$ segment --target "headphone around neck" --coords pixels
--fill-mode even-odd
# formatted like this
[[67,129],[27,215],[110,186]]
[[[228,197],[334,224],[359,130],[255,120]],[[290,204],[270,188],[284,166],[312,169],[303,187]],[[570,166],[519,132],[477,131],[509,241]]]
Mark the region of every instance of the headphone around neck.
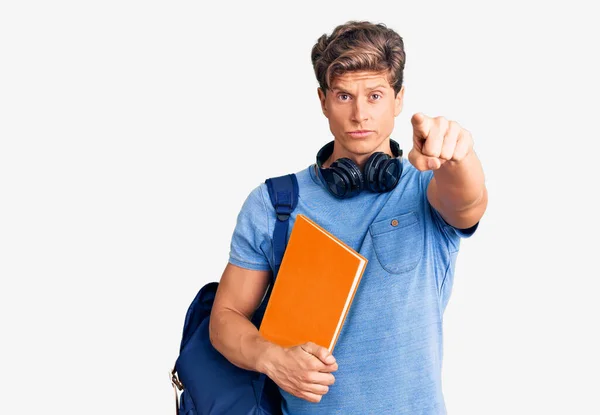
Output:
[[316,159],[319,175],[326,187],[333,196],[343,199],[356,196],[363,190],[379,193],[388,192],[397,186],[402,173],[402,151],[396,141],[390,139],[390,145],[394,158],[383,152],[375,152],[366,161],[363,173],[353,160],[345,157],[336,160],[327,168],[323,168],[322,164],[331,156],[334,148],[334,141],[329,142],[318,151]]

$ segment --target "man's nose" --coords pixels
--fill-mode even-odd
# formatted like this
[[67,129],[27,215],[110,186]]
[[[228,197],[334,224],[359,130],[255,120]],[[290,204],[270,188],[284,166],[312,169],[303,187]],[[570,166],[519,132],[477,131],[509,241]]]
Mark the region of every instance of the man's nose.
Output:
[[360,123],[368,119],[368,112],[367,103],[366,103],[359,99],[356,99],[354,102],[352,115],[353,117],[353,121]]

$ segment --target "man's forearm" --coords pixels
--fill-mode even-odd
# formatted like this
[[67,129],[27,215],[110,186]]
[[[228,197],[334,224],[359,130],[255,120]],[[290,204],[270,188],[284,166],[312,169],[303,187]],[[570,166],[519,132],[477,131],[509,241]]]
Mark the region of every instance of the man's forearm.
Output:
[[216,349],[231,362],[235,365],[244,369],[249,370],[266,373],[266,363],[269,354],[275,350],[278,346],[264,339],[259,333],[255,326],[245,316],[230,310],[221,310],[212,313],[209,330],[211,342]]
[[447,161],[438,169],[434,171],[434,177],[429,184],[428,193],[431,202],[450,223],[458,227],[465,228],[474,225],[484,213],[487,203],[487,193],[484,174],[481,163],[473,150],[461,161]]

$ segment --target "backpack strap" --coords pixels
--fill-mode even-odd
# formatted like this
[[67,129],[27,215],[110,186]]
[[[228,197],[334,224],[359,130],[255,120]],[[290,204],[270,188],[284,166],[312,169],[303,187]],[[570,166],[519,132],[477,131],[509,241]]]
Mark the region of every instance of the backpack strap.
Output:
[[270,178],[265,181],[268,189],[270,198],[275,210],[277,216],[273,236],[273,261],[276,267],[280,266],[287,242],[289,219],[290,215],[297,205],[299,192],[298,182],[295,174],[289,174],[287,175]]

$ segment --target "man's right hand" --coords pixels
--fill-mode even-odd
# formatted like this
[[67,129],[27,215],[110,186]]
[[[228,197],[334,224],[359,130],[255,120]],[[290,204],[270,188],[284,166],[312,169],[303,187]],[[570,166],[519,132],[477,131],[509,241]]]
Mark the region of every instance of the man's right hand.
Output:
[[287,348],[275,347],[271,352],[265,363],[265,373],[282,389],[295,396],[311,402],[320,402],[322,396],[329,391],[329,386],[336,382],[332,373],[338,369],[335,359],[328,349],[311,342]]

